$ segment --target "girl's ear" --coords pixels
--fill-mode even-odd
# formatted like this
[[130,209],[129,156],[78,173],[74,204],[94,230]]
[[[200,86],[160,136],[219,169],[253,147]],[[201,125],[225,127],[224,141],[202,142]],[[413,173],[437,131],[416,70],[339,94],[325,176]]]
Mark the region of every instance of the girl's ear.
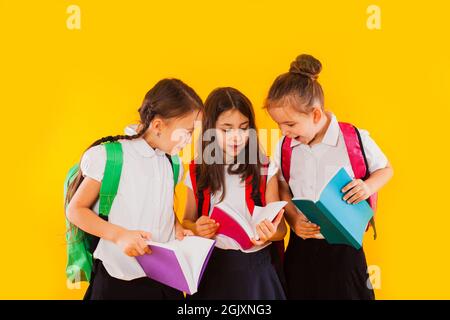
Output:
[[160,134],[162,129],[163,129],[164,123],[161,118],[157,117],[155,117],[152,121],[149,129],[151,129],[156,135]]
[[315,106],[314,105],[312,113],[313,115],[313,120],[314,124],[316,124],[320,122],[323,116],[324,115],[322,110],[321,107]]

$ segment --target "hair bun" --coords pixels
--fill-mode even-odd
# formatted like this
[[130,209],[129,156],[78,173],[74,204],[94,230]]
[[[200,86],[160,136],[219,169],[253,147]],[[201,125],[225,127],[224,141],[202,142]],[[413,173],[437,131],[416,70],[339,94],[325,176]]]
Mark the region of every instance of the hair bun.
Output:
[[303,54],[300,55],[291,63],[289,71],[291,73],[298,74],[303,76],[309,78],[314,81],[317,80],[322,69],[322,63],[311,55]]

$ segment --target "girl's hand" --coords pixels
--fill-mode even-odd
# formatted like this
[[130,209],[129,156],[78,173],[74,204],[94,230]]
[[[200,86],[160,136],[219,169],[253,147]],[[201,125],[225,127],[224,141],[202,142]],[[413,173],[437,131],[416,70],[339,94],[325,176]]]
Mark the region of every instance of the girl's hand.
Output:
[[256,246],[262,245],[264,244],[272,238],[276,232],[282,218],[285,210],[281,209],[279,213],[277,215],[273,222],[271,222],[266,219],[261,222],[256,226],[256,230],[258,234],[259,238],[259,240],[257,240],[253,238],[251,239],[252,243]]
[[183,226],[177,221],[175,225],[175,238],[178,240],[183,240],[185,236],[193,236],[194,234],[191,230],[183,228]]
[[119,233],[115,242],[122,250],[127,256],[133,257],[140,256],[146,254],[150,254],[151,252],[150,248],[146,242],[146,240],[151,240],[151,234],[148,232],[137,230],[130,230],[122,229]]
[[318,238],[320,232],[320,228],[319,226],[308,221],[308,219],[301,213],[300,213],[298,218],[296,219],[295,224],[293,227],[295,234],[305,240],[311,238],[315,239]]
[[343,200],[350,204],[356,204],[369,198],[372,194],[372,192],[370,188],[367,183],[360,179],[355,179],[344,187],[341,191],[346,194],[344,195]]
[[212,238],[216,233],[219,226],[219,223],[217,223],[212,219],[206,216],[203,216],[198,219],[197,220],[195,224],[195,229],[194,233],[198,236],[206,238]]

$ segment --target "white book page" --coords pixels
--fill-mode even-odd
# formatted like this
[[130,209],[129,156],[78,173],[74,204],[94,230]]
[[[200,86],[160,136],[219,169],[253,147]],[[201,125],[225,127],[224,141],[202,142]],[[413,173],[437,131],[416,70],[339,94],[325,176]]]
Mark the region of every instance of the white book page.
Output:
[[272,222],[282,208],[286,206],[287,202],[285,201],[279,201],[275,202],[269,203],[264,207],[255,206],[254,209],[252,217],[252,226],[256,241],[260,239],[256,230],[256,226],[264,220],[267,219],[268,221]]
[[198,282],[203,266],[205,260],[212,246],[214,246],[214,240],[204,238],[195,236],[186,236],[182,241],[176,240],[173,245],[177,247],[176,252],[185,275],[191,293],[195,293],[197,288]]

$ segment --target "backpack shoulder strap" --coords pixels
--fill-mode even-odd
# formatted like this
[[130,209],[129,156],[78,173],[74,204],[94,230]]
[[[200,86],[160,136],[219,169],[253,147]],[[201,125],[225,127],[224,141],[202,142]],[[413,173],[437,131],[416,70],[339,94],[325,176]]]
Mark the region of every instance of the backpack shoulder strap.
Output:
[[203,215],[208,216],[209,214],[211,202],[211,194],[208,188],[199,191],[197,183],[200,174],[199,167],[195,162],[195,160],[192,160],[189,167],[189,172],[193,189],[197,207],[197,214],[199,218]]
[[197,175],[196,170],[197,172],[197,167],[194,161],[193,159],[189,165],[189,173],[191,181],[193,192],[198,206],[197,184]]
[[[258,193],[260,196],[260,203],[262,204],[257,204],[257,202],[254,202],[259,206],[265,206],[266,204],[266,198],[265,198],[267,183],[268,179],[268,175],[269,163],[265,163],[262,167],[264,173],[260,178],[260,182],[258,186],[259,188],[254,187],[256,188],[254,189],[258,189],[257,195]],[[253,191],[255,192],[257,190]]]
[[178,155],[170,155],[166,154],[166,156],[168,159],[171,165],[172,169],[174,185],[174,190],[179,182],[180,163],[180,159]]
[[261,174],[259,180],[252,177],[248,177],[245,182],[245,195],[247,207],[251,215],[252,214],[255,206],[265,206],[266,203],[265,198],[265,193],[267,181],[267,176],[268,164],[264,163],[261,169],[264,174]]
[[121,143],[116,141],[117,142],[110,142],[104,144],[107,154],[103,180],[102,180],[100,192],[99,197],[99,214],[104,217],[108,216],[112,206],[114,199],[117,194],[123,163],[123,152]]
[[357,179],[361,179],[365,180],[370,174],[368,170],[368,165],[364,150],[362,144],[361,138],[358,129],[354,126],[352,124],[339,122],[339,125],[344,138],[345,143],[350,160],[352,168]]
[[245,179],[245,198],[247,207],[249,211],[249,212],[251,216],[254,210],[254,206],[257,205],[257,202],[260,202],[260,197],[256,195],[255,190],[255,185],[258,183],[252,178],[254,177],[250,176]]
[[289,184],[290,176],[291,159],[292,153],[291,143],[292,139],[286,136],[285,136],[282,141],[281,148],[281,157],[280,161],[281,165],[281,172],[287,184]]
[[286,136],[282,140],[280,156],[281,170],[282,175],[288,186],[291,194],[293,197],[293,193],[289,183],[290,179],[290,173],[292,154],[292,149],[291,145],[292,139]]
[[[344,138],[345,143],[353,171],[356,179],[366,180],[370,175],[368,163],[362,142],[361,136],[358,129],[354,125],[347,123],[339,122],[339,126]],[[376,211],[378,194],[374,193],[367,201],[372,208],[374,212]],[[375,220],[373,216],[370,223],[374,231],[374,239],[378,238],[377,237],[377,233],[375,225]]]

